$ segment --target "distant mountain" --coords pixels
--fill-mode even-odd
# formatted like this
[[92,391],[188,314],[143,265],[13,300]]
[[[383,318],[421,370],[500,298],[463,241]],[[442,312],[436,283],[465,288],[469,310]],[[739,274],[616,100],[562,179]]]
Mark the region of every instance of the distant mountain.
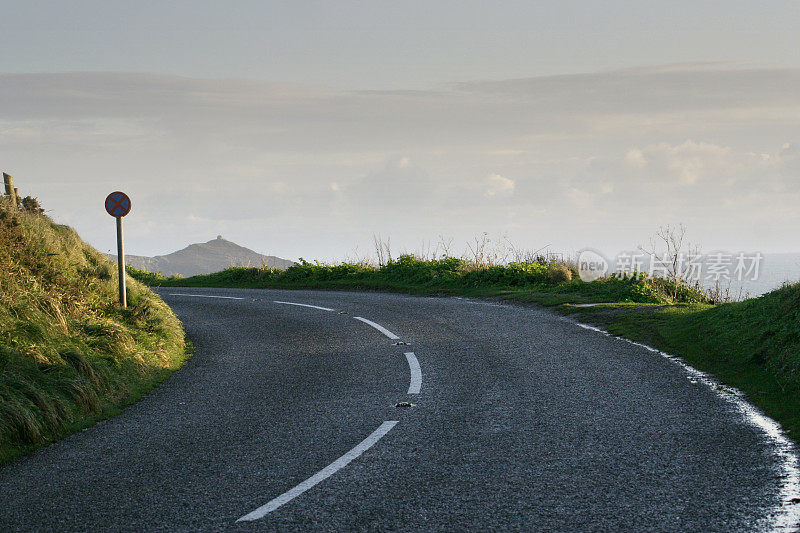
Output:
[[[203,243],[193,244],[183,249],[166,255],[152,257],[125,255],[126,264],[152,272],[159,272],[166,276],[177,275],[185,277],[201,274],[207,274],[221,271],[231,266],[257,267],[266,266],[273,268],[285,269],[296,263],[292,261],[273,256],[263,255],[218,236],[216,239]],[[113,260],[117,259],[116,255],[110,255]]]

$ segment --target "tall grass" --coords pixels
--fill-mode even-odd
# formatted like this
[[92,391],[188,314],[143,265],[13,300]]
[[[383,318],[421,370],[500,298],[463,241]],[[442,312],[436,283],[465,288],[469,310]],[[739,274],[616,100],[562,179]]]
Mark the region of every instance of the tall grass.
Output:
[[61,436],[111,412],[139,396],[180,365],[184,358],[184,337],[180,323],[168,307],[146,287],[132,279],[128,281],[128,310],[118,307],[116,268],[107,257],[85,244],[71,228],[56,224],[35,210],[17,211],[4,199],[0,199],[0,461]]
[[425,294],[438,293],[486,296],[514,294],[535,299],[544,295],[555,296],[559,302],[609,302],[672,303],[705,302],[706,298],[701,292],[684,285],[660,278],[651,278],[642,275],[623,278],[610,277],[590,283],[584,283],[577,276],[574,264],[543,255],[533,257],[531,261],[502,264],[489,261],[479,253],[471,258],[444,256],[428,259],[405,253],[395,259],[385,254],[383,264],[376,265],[367,261],[332,264],[303,261],[286,269],[232,267],[217,273],[180,279],[170,278],[128,267],[131,276],[151,285],[286,288],[319,288],[385,290]]

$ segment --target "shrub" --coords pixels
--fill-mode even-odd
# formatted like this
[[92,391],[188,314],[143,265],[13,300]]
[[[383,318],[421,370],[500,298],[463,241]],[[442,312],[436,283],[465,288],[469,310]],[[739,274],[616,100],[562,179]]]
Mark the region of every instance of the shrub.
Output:
[[25,196],[21,201],[21,209],[29,213],[36,214],[43,214],[45,210],[41,206],[37,198],[29,196]]
[[572,279],[572,272],[569,267],[563,264],[551,263],[547,267],[547,279],[552,282],[557,284],[570,282]]
[[[267,268],[232,267],[214,274],[193,277],[181,282],[173,283],[189,286],[267,287],[284,288],[318,287],[387,289],[417,292],[439,292],[458,293],[463,291],[520,289],[543,293],[580,294],[595,302],[630,302],[666,304],[676,302],[707,302],[707,298],[697,289],[668,280],[640,275],[622,278],[610,277],[586,284],[576,276],[574,267],[566,263],[550,259],[544,262],[513,262],[506,265],[479,264],[450,256],[428,260],[421,259],[409,254],[404,254],[380,267],[376,267],[363,263],[324,264],[316,261],[312,263],[303,259],[285,271]],[[146,283],[153,283],[153,279],[159,283],[172,282],[163,278],[150,278],[148,273],[129,269],[133,276]]]

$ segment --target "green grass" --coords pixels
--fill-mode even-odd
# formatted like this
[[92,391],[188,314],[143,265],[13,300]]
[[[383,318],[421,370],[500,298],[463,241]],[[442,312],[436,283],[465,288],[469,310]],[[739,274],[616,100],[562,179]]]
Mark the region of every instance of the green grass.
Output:
[[13,211],[7,201],[0,199],[0,462],[57,439],[115,413],[155,386],[181,365],[187,356],[181,324],[166,304],[141,283],[128,279],[128,310],[118,307],[116,268],[105,256],[84,243],[70,227],[57,225],[41,213]]
[[[711,373],[724,383],[742,390],[750,401],[783,426],[796,441],[800,435],[800,284],[785,287],[757,299],[714,305],[699,291],[662,280],[643,277],[623,279],[608,278],[584,284],[564,265],[531,263],[502,266],[475,266],[455,257],[425,262],[408,255],[379,268],[362,264],[323,265],[303,262],[284,271],[264,268],[231,268],[218,273],[181,279],[131,270],[131,274],[155,285],[178,286],[251,288],[380,290],[417,294],[443,294],[493,298],[546,305],[562,313],[573,314],[582,321],[603,327],[612,333],[636,340],[681,357],[697,368]],[[583,303],[600,303],[592,307],[574,307]]]
[[477,296],[494,296],[544,302],[554,300],[559,303],[604,302],[617,302],[621,301],[647,303],[700,302],[707,298],[698,291],[657,278],[642,277],[623,279],[609,278],[592,283],[583,283],[568,266],[555,263],[512,263],[508,265],[475,265],[461,259],[450,257],[434,260],[421,260],[409,255],[404,255],[380,267],[363,264],[349,264],[327,265],[303,261],[285,270],[262,268],[233,267],[217,273],[186,278],[169,278],[128,267],[129,274],[147,284],[166,286],[299,289],[340,289],[393,291],[416,294],[447,294]]

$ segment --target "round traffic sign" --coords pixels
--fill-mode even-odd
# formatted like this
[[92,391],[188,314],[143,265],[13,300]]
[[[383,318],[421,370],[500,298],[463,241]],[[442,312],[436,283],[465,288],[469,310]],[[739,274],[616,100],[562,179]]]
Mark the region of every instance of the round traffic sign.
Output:
[[105,206],[106,210],[111,216],[118,217],[122,217],[128,214],[131,208],[131,200],[125,193],[117,191],[108,195],[105,201]]

